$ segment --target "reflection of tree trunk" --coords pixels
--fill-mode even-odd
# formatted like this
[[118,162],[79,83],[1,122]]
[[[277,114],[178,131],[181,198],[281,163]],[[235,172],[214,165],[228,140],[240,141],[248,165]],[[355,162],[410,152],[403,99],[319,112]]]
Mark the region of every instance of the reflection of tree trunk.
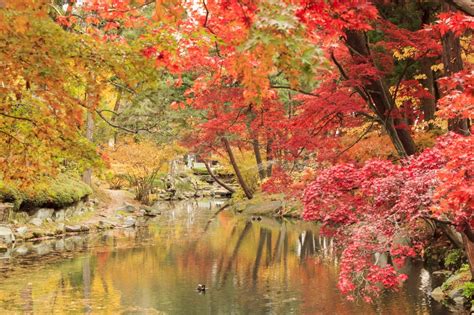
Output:
[[258,271],[260,265],[260,261],[262,256],[265,240],[267,235],[267,231],[265,229],[261,228],[260,229],[260,236],[257,251],[254,265],[252,275],[253,282],[255,287]]
[[236,161],[229,142],[226,137],[222,137],[222,141],[224,145],[226,151],[229,157],[230,161],[231,164],[233,168],[239,183],[244,192],[244,193],[248,199],[252,199],[253,195],[243,177]]
[[285,232],[283,239],[283,258],[285,273],[285,277],[286,275],[287,269],[288,257],[289,241],[287,236],[286,235],[286,229]]
[[267,169],[267,171],[266,172],[268,177],[271,177],[272,175],[273,154],[273,150],[272,147],[273,143],[273,139],[269,139],[267,140],[266,151]]
[[27,286],[20,291],[20,296],[23,302],[23,313],[26,314],[33,314],[33,305],[32,290],[32,286],[31,284],[27,284]]
[[301,252],[300,261],[302,262],[305,258],[314,254],[314,248],[313,235],[312,231],[306,231],[304,240],[302,245]]
[[234,193],[235,191],[235,190],[223,182],[215,175],[210,167],[208,162],[206,161],[204,161],[205,166],[208,172],[213,179],[220,185],[231,193]]
[[267,230],[267,240],[266,257],[266,266],[269,266],[271,261],[272,255],[272,235],[271,231]]
[[[218,265],[217,266],[217,275],[220,275],[222,272],[223,267],[225,258],[228,251],[229,242],[226,242],[226,243],[225,247],[223,251],[221,251],[221,254]],[[237,225],[234,225],[231,231],[229,239],[230,239],[234,236],[237,229]]]
[[222,285],[224,285],[229,274],[232,265],[237,255],[243,240],[250,230],[252,225],[251,222],[246,222],[246,224],[239,237],[233,251],[231,256],[229,259],[226,270],[224,272],[223,278]]
[[281,254],[283,250],[284,241],[286,238],[286,226],[283,224],[279,232],[277,240],[275,246],[273,259],[274,263],[276,261],[280,261],[281,258]]
[[265,179],[266,175],[266,171],[263,162],[260,149],[260,144],[258,138],[254,137],[256,138],[252,139],[252,144],[256,161],[258,170],[259,176],[261,180]]
[[83,280],[84,300],[85,304],[86,302],[85,309],[85,313],[89,314],[90,313],[92,309],[90,304],[91,290],[91,278],[90,261],[90,257],[86,257],[84,260],[83,267]]
[[[229,204],[225,204],[225,205],[218,209],[218,211],[213,214],[211,218],[210,217],[208,221],[205,226],[203,232],[206,232],[208,229],[211,223],[218,214],[223,211],[230,206]],[[234,227],[231,234],[231,236],[235,229],[235,225]]]

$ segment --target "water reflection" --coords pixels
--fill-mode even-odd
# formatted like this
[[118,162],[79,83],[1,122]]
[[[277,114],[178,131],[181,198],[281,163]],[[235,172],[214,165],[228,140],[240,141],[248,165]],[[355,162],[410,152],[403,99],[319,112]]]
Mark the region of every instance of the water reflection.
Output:
[[[165,313],[172,314],[368,314],[446,314],[440,305],[433,305],[425,292],[431,287],[430,274],[413,265],[411,281],[399,293],[386,296],[376,305],[348,303],[337,290],[337,262],[334,256],[334,245],[331,239],[319,236],[318,229],[314,224],[265,218],[260,221],[223,211],[216,213],[220,206],[212,202],[199,201],[177,204],[159,205],[163,215],[147,227],[136,230],[117,230],[81,238],[69,238],[53,242],[31,245],[21,252],[12,252],[13,260],[28,267],[7,272],[8,277],[0,282],[0,308],[4,312],[47,313],[114,313],[121,312],[137,314]],[[209,289],[206,294],[200,295],[195,290],[197,283],[204,283]],[[32,263],[32,257],[56,261],[48,264]],[[37,251],[39,244],[49,250]]]

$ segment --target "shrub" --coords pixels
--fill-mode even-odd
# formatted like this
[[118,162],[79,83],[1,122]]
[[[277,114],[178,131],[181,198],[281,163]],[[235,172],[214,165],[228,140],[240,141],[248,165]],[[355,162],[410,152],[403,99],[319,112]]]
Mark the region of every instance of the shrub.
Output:
[[[239,168],[243,178],[246,183],[252,194],[256,192],[260,185],[260,181],[254,153],[250,150],[244,151],[243,150],[234,152]],[[223,174],[235,174],[232,166],[228,160],[219,156],[218,159],[221,164],[220,171]],[[246,199],[245,195],[242,189],[240,188],[231,196],[235,200]]]
[[466,299],[471,300],[474,298],[474,282],[465,282],[463,286],[463,295]]
[[0,200],[8,201],[14,203],[16,209],[23,207],[46,207],[61,208],[72,204],[82,199],[92,193],[92,189],[78,178],[69,174],[61,174],[55,178],[47,177],[39,182],[34,183],[26,189],[21,190],[15,187],[7,185],[0,181]]
[[109,181],[110,185],[120,186],[124,184],[120,180],[121,178],[127,181],[129,185],[135,192],[135,199],[146,204],[152,203],[151,196],[156,188],[164,186],[161,180],[163,173],[167,173],[168,169],[168,162],[182,153],[182,149],[178,146],[174,144],[161,145],[161,146],[150,140],[146,139],[124,138],[121,142],[120,146],[108,152],[111,162],[111,168],[113,173],[122,175],[117,175]]
[[110,189],[117,190],[122,189],[125,185],[127,181],[126,176],[122,174],[115,174],[117,175],[112,175],[108,180],[109,185]]
[[461,265],[464,259],[464,252],[460,249],[451,249],[453,250],[449,250],[445,258],[444,259],[444,263],[445,267],[451,270],[453,270],[458,269]]

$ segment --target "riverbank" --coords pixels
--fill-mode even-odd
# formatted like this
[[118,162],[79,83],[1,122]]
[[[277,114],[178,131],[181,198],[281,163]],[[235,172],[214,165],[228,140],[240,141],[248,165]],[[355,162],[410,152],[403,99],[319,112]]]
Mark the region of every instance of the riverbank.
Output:
[[238,200],[229,199],[229,209],[236,212],[248,215],[259,216],[284,217],[296,219],[301,219],[302,203],[295,198],[289,198],[283,194],[272,194],[256,193],[252,199]]
[[161,214],[159,211],[141,204],[134,200],[133,194],[123,190],[98,189],[93,195],[85,200],[81,200],[67,207],[58,209],[46,208],[35,209],[30,216],[27,211],[14,211],[10,220],[0,225],[0,249],[7,257],[14,244],[29,241],[39,241],[83,233],[116,228],[128,228],[146,224],[147,220]]

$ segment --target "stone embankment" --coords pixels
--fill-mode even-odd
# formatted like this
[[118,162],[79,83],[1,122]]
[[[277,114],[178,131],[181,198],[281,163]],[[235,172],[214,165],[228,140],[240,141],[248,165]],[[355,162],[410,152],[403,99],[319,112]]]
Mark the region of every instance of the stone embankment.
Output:
[[12,203],[0,203],[0,209],[10,214],[0,224],[0,257],[9,257],[12,252],[24,247],[19,246],[28,241],[36,241],[63,237],[64,236],[115,228],[128,228],[145,225],[148,220],[161,214],[158,210],[140,204],[133,200],[133,195],[126,191],[118,190],[104,190],[108,200],[99,200],[94,198],[77,202],[67,207],[58,209],[46,208],[28,209],[28,211],[17,211]]

